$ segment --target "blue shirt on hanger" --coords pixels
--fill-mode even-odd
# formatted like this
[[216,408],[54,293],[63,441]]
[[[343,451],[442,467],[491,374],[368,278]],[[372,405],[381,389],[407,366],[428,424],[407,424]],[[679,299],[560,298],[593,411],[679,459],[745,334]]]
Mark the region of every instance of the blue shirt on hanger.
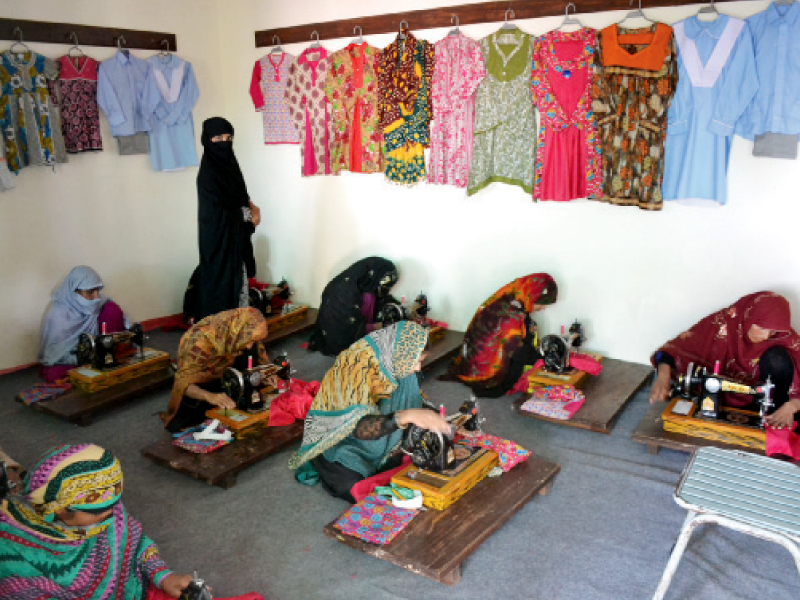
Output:
[[108,118],[113,136],[129,136],[141,132],[148,132],[150,127],[142,112],[142,95],[150,66],[147,62],[132,55],[129,50],[119,50],[113,58],[103,61],[98,70],[98,81],[97,96],[98,104]]

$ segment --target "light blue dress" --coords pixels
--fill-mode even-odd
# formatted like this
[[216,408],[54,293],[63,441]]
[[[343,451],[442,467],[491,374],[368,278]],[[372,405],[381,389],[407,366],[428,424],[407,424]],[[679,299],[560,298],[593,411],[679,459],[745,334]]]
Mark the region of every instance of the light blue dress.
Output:
[[154,171],[170,171],[199,165],[195,141],[192,110],[199,97],[199,92],[191,64],[172,54],[167,56],[156,55],[146,60],[151,66],[143,91],[143,112],[150,125],[150,147],[151,163]]
[[752,37],[746,22],[720,14],[715,21],[705,22],[693,17],[675,24],[673,29],[678,49],[679,78],[676,92],[669,109],[662,194],[665,201],[676,200],[692,204],[726,204],[727,171],[731,141],[737,122],[753,98],[758,88]]

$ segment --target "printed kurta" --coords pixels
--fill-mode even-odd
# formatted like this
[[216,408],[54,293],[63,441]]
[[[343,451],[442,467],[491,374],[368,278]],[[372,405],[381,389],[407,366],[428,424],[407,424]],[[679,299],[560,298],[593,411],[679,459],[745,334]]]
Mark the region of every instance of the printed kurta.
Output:
[[178,170],[199,164],[195,142],[192,110],[199,97],[199,91],[191,64],[173,54],[163,57],[158,54],[148,59],[151,66],[145,83],[142,102],[144,115],[150,122],[150,151],[151,163],[154,171],[167,171]]
[[435,44],[435,63],[432,85],[433,117],[429,161],[428,183],[448,184],[463,188],[467,186],[472,148],[472,132],[474,108],[474,95],[486,72],[479,42],[459,34],[449,35]]
[[679,78],[676,92],[669,109],[662,194],[665,200],[677,200],[690,203],[726,203],[728,159],[735,125],[755,94],[758,86],[752,39],[745,21],[722,15],[712,22],[699,21],[696,16],[673,25],[678,51]]
[[301,175],[306,176],[331,174],[329,148],[329,107],[324,88],[326,76],[330,66],[327,50],[323,47],[315,48],[308,47],[290,67],[284,97],[285,102],[299,135],[301,146]]
[[57,60],[60,70],[59,79],[54,85],[61,112],[62,130],[66,151],[70,153],[76,153],[103,149],[99,119],[99,110],[97,102],[97,71],[99,64],[96,60],[86,56],[71,57],[67,54]]
[[344,170],[363,173],[381,172],[383,168],[382,159],[382,148],[383,132],[379,121],[378,104],[377,69],[380,50],[364,43],[352,44],[332,54],[330,58],[331,67],[326,77],[325,90],[331,109],[330,146],[331,170],[335,175]]
[[0,55],[0,125],[6,145],[6,157],[8,168],[15,173],[28,165],[51,165],[67,161],[59,115],[50,93],[48,82],[55,82],[58,77],[58,68],[54,61],[34,52],[16,53],[7,51]]
[[495,181],[517,186],[531,194],[533,187],[536,140],[535,113],[530,91],[533,37],[518,29],[510,30],[501,30],[481,40],[481,50],[488,73],[476,91],[473,133],[473,148],[468,185],[468,195],[472,195]]
[[294,144],[299,143],[298,131],[291,119],[289,110],[284,101],[284,97],[290,68],[296,60],[294,56],[284,52],[276,53],[271,52],[257,61],[254,66],[251,79],[250,93],[255,109],[262,114],[264,144]]
[[424,151],[430,144],[429,128],[432,111],[430,94],[435,57],[433,45],[426,41],[417,39],[404,27],[396,40],[382,51],[379,61],[378,76],[381,96],[379,100],[379,119],[384,131],[384,157],[386,178],[396,183],[413,185],[424,179],[426,175]]
[[640,29],[626,29],[613,25],[601,30],[596,70],[592,88],[593,104],[603,156],[602,200],[613,204],[637,206],[649,210],[660,210],[662,206],[661,184],[663,173],[667,113],[677,82],[677,65],[672,28],[662,23],[658,23],[651,27]]
[[534,41],[531,93],[540,113],[539,143],[537,148],[533,196],[535,200],[552,200],[563,201],[578,198],[595,198],[601,194],[602,170],[601,151],[591,103],[591,82],[596,50],[596,30],[582,28],[574,32],[552,31]]

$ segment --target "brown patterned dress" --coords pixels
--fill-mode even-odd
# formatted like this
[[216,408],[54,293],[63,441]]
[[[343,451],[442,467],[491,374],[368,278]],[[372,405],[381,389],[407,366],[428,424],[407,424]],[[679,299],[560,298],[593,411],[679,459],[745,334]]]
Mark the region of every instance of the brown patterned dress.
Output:
[[614,204],[636,206],[648,210],[660,210],[662,206],[661,184],[663,175],[664,157],[668,109],[677,85],[678,73],[676,52],[672,28],[662,23],[658,23],[646,29],[625,29],[613,24],[600,32],[599,49],[592,86],[593,108],[596,117],[603,158],[603,173],[602,194],[598,199]]

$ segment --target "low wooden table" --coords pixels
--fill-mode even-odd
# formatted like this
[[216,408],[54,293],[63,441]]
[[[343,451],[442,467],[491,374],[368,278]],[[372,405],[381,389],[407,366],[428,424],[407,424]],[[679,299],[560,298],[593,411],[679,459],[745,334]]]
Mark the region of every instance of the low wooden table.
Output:
[[446,329],[442,337],[430,343],[430,346],[426,349],[427,355],[422,364],[423,371],[429,370],[443,361],[449,358],[457,353],[461,347],[464,336],[464,332]]
[[74,388],[69,392],[54,399],[37,402],[30,405],[33,409],[82,426],[90,425],[96,414],[114,408],[146,394],[172,385],[174,377],[174,372],[171,366],[167,367],[114,386],[94,392],[87,392]]
[[309,308],[305,314],[302,320],[273,331],[269,330],[269,320],[268,323],[268,335],[264,342],[265,346],[273,345],[283,341],[296,334],[302,333],[311,330],[315,325],[318,313],[318,309]]
[[420,512],[389,544],[377,545],[344,534],[334,527],[335,520],[324,527],[324,533],[351,547],[437,581],[453,585],[461,578],[461,563],[469,556],[493,533],[503,525],[530,500],[536,495],[545,495],[550,491],[554,479],[560,468],[557,464],[531,455],[528,460],[519,464],[498,478],[485,478],[459,500],[443,511],[430,509]]
[[632,440],[646,445],[648,453],[657,454],[662,447],[689,453],[700,447],[715,447],[725,449],[747,451],[755,454],[764,455],[763,451],[752,448],[743,447],[700,437],[695,437],[680,433],[663,430],[662,414],[667,404],[663,402],[657,402],[652,405],[635,429],[632,435]]
[[303,421],[297,421],[291,425],[276,427],[265,427],[258,431],[252,432],[215,451],[205,454],[193,453],[173,445],[170,437],[154,443],[141,450],[142,455],[158,464],[176,471],[217,486],[228,489],[234,486],[239,472],[277,452],[302,438],[303,432]]
[[591,378],[582,389],[586,399],[580,409],[568,420],[561,420],[531,413],[521,410],[521,405],[529,398],[528,394],[515,402],[514,406],[518,413],[524,416],[566,426],[586,429],[607,434],[611,431],[614,423],[625,406],[636,393],[647,381],[653,373],[653,367],[610,358],[605,358],[602,363],[603,369],[599,376]]

